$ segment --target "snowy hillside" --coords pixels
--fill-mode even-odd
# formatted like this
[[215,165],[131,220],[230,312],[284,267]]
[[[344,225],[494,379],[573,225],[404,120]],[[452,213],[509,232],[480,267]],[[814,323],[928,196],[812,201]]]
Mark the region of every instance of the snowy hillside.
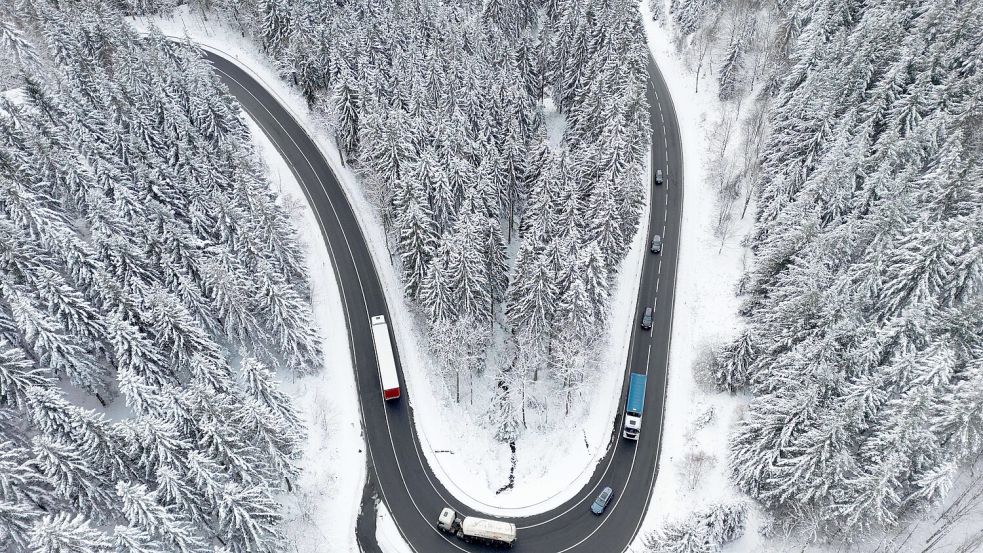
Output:
[[[384,550],[421,550],[406,530],[411,520],[441,541],[406,474],[425,473],[435,498],[518,520],[520,537],[583,540],[565,550],[592,550],[591,536],[634,538],[635,553],[831,551],[965,553],[983,550],[983,91],[983,2],[952,0],[462,0],[454,2],[359,0],[19,0],[0,4],[0,154],[0,551],[7,553],[208,553],[350,552],[375,529]],[[360,404],[341,299],[318,220],[278,149],[242,111],[193,43],[225,46],[266,87],[288,106],[337,175],[351,233],[364,241],[353,270],[376,267],[379,286],[361,294],[389,311],[412,407],[394,441],[388,416],[407,403]],[[664,398],[664,433],[650,443],[619,441],[611,451],[632,451],[622,489],[658,468],[656,485],[616,490],[610,510],[585,525],[594,469],[609,444],[625,359],[670,342],[668,384],[648,396]],[[678,255],[646,252],[649,203],[650,160],[668,159],[673,139],[685,154],[681,219],[657,232],[680,236]],[[644,259],[674,260],[671,280],[654,279],[652,289],[673,291],[642,346],[632,339],[636,305],[649,305],[652,291],[637,282]],[[651,53],[673,97],[656,90],[681,127],[678,139],[662,125],[661,150],[650,150],[648,62]],[[382,431],[365,413],[385,416],[387,458],[372,440]],[[669,223],[669,184],[656,190]],[[407,469],[397,452],[413,450],[419,464]],[[579,494],[565,512],[547,512]]]

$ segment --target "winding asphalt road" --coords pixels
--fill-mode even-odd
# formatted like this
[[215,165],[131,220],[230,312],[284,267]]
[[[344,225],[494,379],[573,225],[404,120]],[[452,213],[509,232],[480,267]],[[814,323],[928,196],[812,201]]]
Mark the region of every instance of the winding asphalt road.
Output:
[[[384,293],[365,239],[341,184],[313,141],[288,110],[252,74],[224,56],[208,50],[206,56],[232,94],[269,137],[304,189],[329,249],[344,306],[368,452],[368,477],[356,534],[362,551],[380,551],[374,540],[374,500],[383,500],[410,548],[417,553],[484,551],[483,547],[469,545],[436,531],[435,518],[445,505],[467,515],[478,514],[454,498],[435,477],[422,454],[413,423],[412,401],[400,374],[403,398],[384,404],[370,334],[370,315],[389,314]],[[651,162],[653,170],[661,168],[667,178],[663,186],[652,185],[647,237],[657,233],[665,237],[662,255],[645,254],[636,309],[638,316],[648,304],[657,308],[652,331],[642,331],[635,322],[625,370],[649,374],[641,439],[637,443],[620,438],[626,382],[606,453],[586,486],[561,506],[546,513],[512,520],[519,528],[514,551],[533,553],[608,553],[626,550],[638,531],[649,504],[657,472],[661,440],[682,201],[682,158],[678,124],[666,83],[651,59],[648,95],[651,108],[652,143]],[[603,517],[590,514],[589,504],[602,486],[612,485],[616,495]]]

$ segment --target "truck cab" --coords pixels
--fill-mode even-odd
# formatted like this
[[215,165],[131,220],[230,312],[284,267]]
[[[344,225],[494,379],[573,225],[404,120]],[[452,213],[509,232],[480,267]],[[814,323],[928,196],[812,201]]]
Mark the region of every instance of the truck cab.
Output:
[[641,423],[641,416],[626,415],[625,420],[623,437],[625,438],[637,441],[640,433]]
[[438,528],[443,531],[449,533],[455,533],[460,526],[460,522],[456,518],[456,512],[449,508],[444,508],[441,512],[438,518]]

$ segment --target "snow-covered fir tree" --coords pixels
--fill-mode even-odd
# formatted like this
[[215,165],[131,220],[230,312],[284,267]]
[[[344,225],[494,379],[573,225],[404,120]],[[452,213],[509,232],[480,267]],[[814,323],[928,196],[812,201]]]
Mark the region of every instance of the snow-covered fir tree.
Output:
[[[582,0],[556,0],[540,10],[535,3],[502,0],[437,3],[416,0],[395,3],[276,0],[219,1],[214,4],[260,43],[314,107],[326,109],[342,156],[372,188],[403,279],[404,291],[427,315],[436,355],[455,352],[469,356],[458,364],[481,374],[485,358],[472,359],[473,346],[484,352],[498,332],[515,342],[512,332],[528,334],[537,352],[511,348],[518,355],[545,359],[532,378],[550,377],[569,384],[575,371],[558,371],[561,348],[555,347],[557,324],[577,325],[577,335],[594,338],[606,322],[609,285],[638,228],[650,131],[646,95],[648,54],[636,3],[619,0],[600,3]],[[459,325],[461,320],[491,330],[488,336],[459,349],[440,334]],[[566,117],[568,125],[558,145],[547,142],[547,104]],[[515,396],[517,391],[502,387],[496,367],[485,376],[488,386]],[[458,390],[461,376],[457,369],[445,372]],[[516,378],[514,386],[521,387],[527,378]]]
[[644,536],[641,541],[646,553],[719,553],[725,545],[742,537],[746,529],[748,507],[744,502],[714,504],[690,514],[686,519],[667,523],[661,528]]
[[724,351],[717,382],[724,389],[749,391],[754,397],[730,441],[732,477],[738,486],[789,522],[832,539],[894,524],[943,500],[961,467],[983,454],[983,425],[980,368],[983,363],[983,312],[979,307],[983,283],[983,148],[980,51],[983,46],[983,7],[977,2],[875,0],[858,5],[847,2],[791,2],[783,8],[792,37],[778,36],[774,50],[788,54],[776,71],[770,105],[770,127],[755,185],[757,208],[751,243],[755,263],[742,283],[747,328]]
[[320,339],[314,331],[303,259],[295,230],[267,182],[238,107],[194,48],[172,42],[157,34],[141,37],[126,25],[113,3],[32,0],[0,6],[0,38],[18,45],[20,101],[0,103],[0,540],[3,551],[206,552],[220,545],[230,552],[282,551],[276,493],[290,488],[305,430],[288,397],[280,391],[272,370],[313,373],[321,364]]

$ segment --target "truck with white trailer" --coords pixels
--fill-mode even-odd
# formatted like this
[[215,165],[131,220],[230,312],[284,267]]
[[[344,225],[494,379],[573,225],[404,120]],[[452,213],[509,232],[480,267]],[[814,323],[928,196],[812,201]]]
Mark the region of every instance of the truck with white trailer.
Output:
[[439,515],[437,526],[441,531],[454,535],[466,542],[511,548],[516,540],[516,526],[512,523],[475,517],[460,517],[452,508],[444,508]]
[[630,377],[628,394],[625,407],[624,426],[623,436],[625,438],[637,441],[639,436],[642,420],[642,414],[644,405],[645,391],[647,376],[639,373],[631,373]]
[[387,323],[384,315],[371,316],[371,324],[374,346],[380,377],[384,400],[400,398],[400,388],[392,345]]

